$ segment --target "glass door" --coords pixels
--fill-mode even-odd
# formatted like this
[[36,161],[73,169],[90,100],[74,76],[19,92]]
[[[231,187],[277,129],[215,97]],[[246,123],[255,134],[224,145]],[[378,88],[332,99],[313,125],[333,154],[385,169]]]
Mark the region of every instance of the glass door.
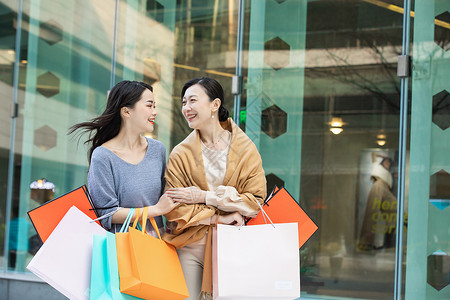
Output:
[[254,0],[245,2],[243,57],[242,69],[244,86],[240,109],[240,125],[253,140],[261,153],[270,191],[274,185],[285,186],[318,226],[318,230],[300,250],[302,296],[325,298],[333,297],[367,299],[394,299],[397,202],[397,163],[399,144],[400,80],[396,75],[397,59],[402,49],[403,1],[371,1],[367,0],[313,1]]

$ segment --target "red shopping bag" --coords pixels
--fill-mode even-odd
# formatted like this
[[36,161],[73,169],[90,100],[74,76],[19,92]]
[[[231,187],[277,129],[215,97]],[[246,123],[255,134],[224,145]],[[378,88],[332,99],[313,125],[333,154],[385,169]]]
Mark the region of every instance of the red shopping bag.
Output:
[[[89,194],[85,185],[84,185],[64,195],[54,199],[28,212],[28,215],[31,221],[43,243],[44,243],[64,216],[72,206],[76,207],[92,219],[96,219],[97,215]],[[99,225],[101,224],[97,221]]]
[[[265,211],[272,221],[274,223],[298,223],[299,247],[301,247],[313,234],[319,227],[314,223],[300,206],[297,201],[293,198],[285,188],[279,189],[275,187],[271,197],[265,203],[263,207]],[[247,222],[247,225],[253,225],[266,224],[266,223],[261,212],[255,218],[251,219]]]

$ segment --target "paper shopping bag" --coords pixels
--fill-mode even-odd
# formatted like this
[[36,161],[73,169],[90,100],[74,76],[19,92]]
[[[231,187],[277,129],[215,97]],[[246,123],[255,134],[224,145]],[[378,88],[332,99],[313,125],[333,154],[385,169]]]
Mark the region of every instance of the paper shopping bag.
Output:
[[66,296],[71,299],[89,299],[89,295],[93,238],[95,234],[101,235],[105,235],[106,231],[76,207],[72,206],[59,223],[28,265],[27,268],[36,275]]
[[213,231],[213,293],[214,299],[294,299],[300,297],[300,268],[298,238],[298,227],[296,223],[287,223],[285,224],[245,226],[241,227],[219,224]]
[[102,235],[94,235],[92,255],[91,281],[90,294],[90,300],[97,300],[110,299],[115,300],[133,300],[140,299],[120,292],[119,283],[119,275],[118,271],[115,235],[107,231],[106,236]]
[[[265,211],[269,216],[273,223],[289,223],[294,222],[298,223],[299,247],[301,247],[313,234],[319,227],[314,223],[300,206],[297,201],[293,198],[285,188],[276,189],[271,198],[263,205]],[[260,212],[256,217],[248,221],[246,225],[266,224],[262,212]]]
[[106,236],[100,235],[94,235],[93,240],[92,259],[91,272],[90,295],[90,299],[113,299],[111,288],[111,281],[107,257],[107,251]]
[[43,243],[44,243],[63,217],[72,206],[76,206],[80,210],[92,219],[96,219],[97,215],[86,187],[84,185],[64,195],[54,199],[28,212],[30,219]]
[[[159,300],[180,300],[189,297],[188,291],[176,250],[161,239],[155,220],[152,217],[150,220],[153,227],[158,234],[159,239],[145,233],[148,208],[144,208],[142,231],[136,230],[136,219],[128,233],[124,232],[124,228],[122,228],[120,233],[116,233],[117,255],[119,268],[120,286],[121,292],[138,297],[146,299]],[[128,224],[131,220],[127,218]],[[129,225],[124,224],[126,228]],[[139,215],[138,211],[135,215]]]

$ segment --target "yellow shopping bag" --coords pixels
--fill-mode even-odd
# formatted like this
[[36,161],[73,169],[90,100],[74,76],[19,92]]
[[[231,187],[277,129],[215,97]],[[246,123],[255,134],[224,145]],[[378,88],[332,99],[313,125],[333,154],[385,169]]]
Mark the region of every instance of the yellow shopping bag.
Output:
[[[145,299],[160,300],[181,300],[189,297],[188,291],[177,253],[174,247],[168,244],[162,240],[155,221],[152,217],[150,221],[157,234],[159,238],[156,238],[145,233],[146,224],[148,212],[148,207],[146,207],[143,214],[142,231],[136,229],[137,221],[138,218],[134,221],[133,226],[129,228],[129,232],[124,232],[128,226],[133,215],[133,210],[131,210],[120,232],[116,234],[116,242],[121,292],[126,294]],[[139,209],[136,209],[136,216],[140,215]]]

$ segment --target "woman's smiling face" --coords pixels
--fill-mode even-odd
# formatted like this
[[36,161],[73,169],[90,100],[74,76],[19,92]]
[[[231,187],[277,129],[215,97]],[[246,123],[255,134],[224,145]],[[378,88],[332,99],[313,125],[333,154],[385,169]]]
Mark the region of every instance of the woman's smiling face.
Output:
[[183,115],[187,121],[190,128],[195,129],[199,129],[212,122],[211,116],[213,111],[214,102],[211,102],[203,87],[199,84],[195,84],[187,89],[183,97],[182,102],[182,111]]
[[155,102],[153,93],[149,90],[145,89],[141,96],[140,101],[136,102],[133,108],[129,108],[129,113],[131,117],[130,121],[133,125],[133,127],[137,129],[141,132],[152,132],[154,128],[154,122],[157,114]]

